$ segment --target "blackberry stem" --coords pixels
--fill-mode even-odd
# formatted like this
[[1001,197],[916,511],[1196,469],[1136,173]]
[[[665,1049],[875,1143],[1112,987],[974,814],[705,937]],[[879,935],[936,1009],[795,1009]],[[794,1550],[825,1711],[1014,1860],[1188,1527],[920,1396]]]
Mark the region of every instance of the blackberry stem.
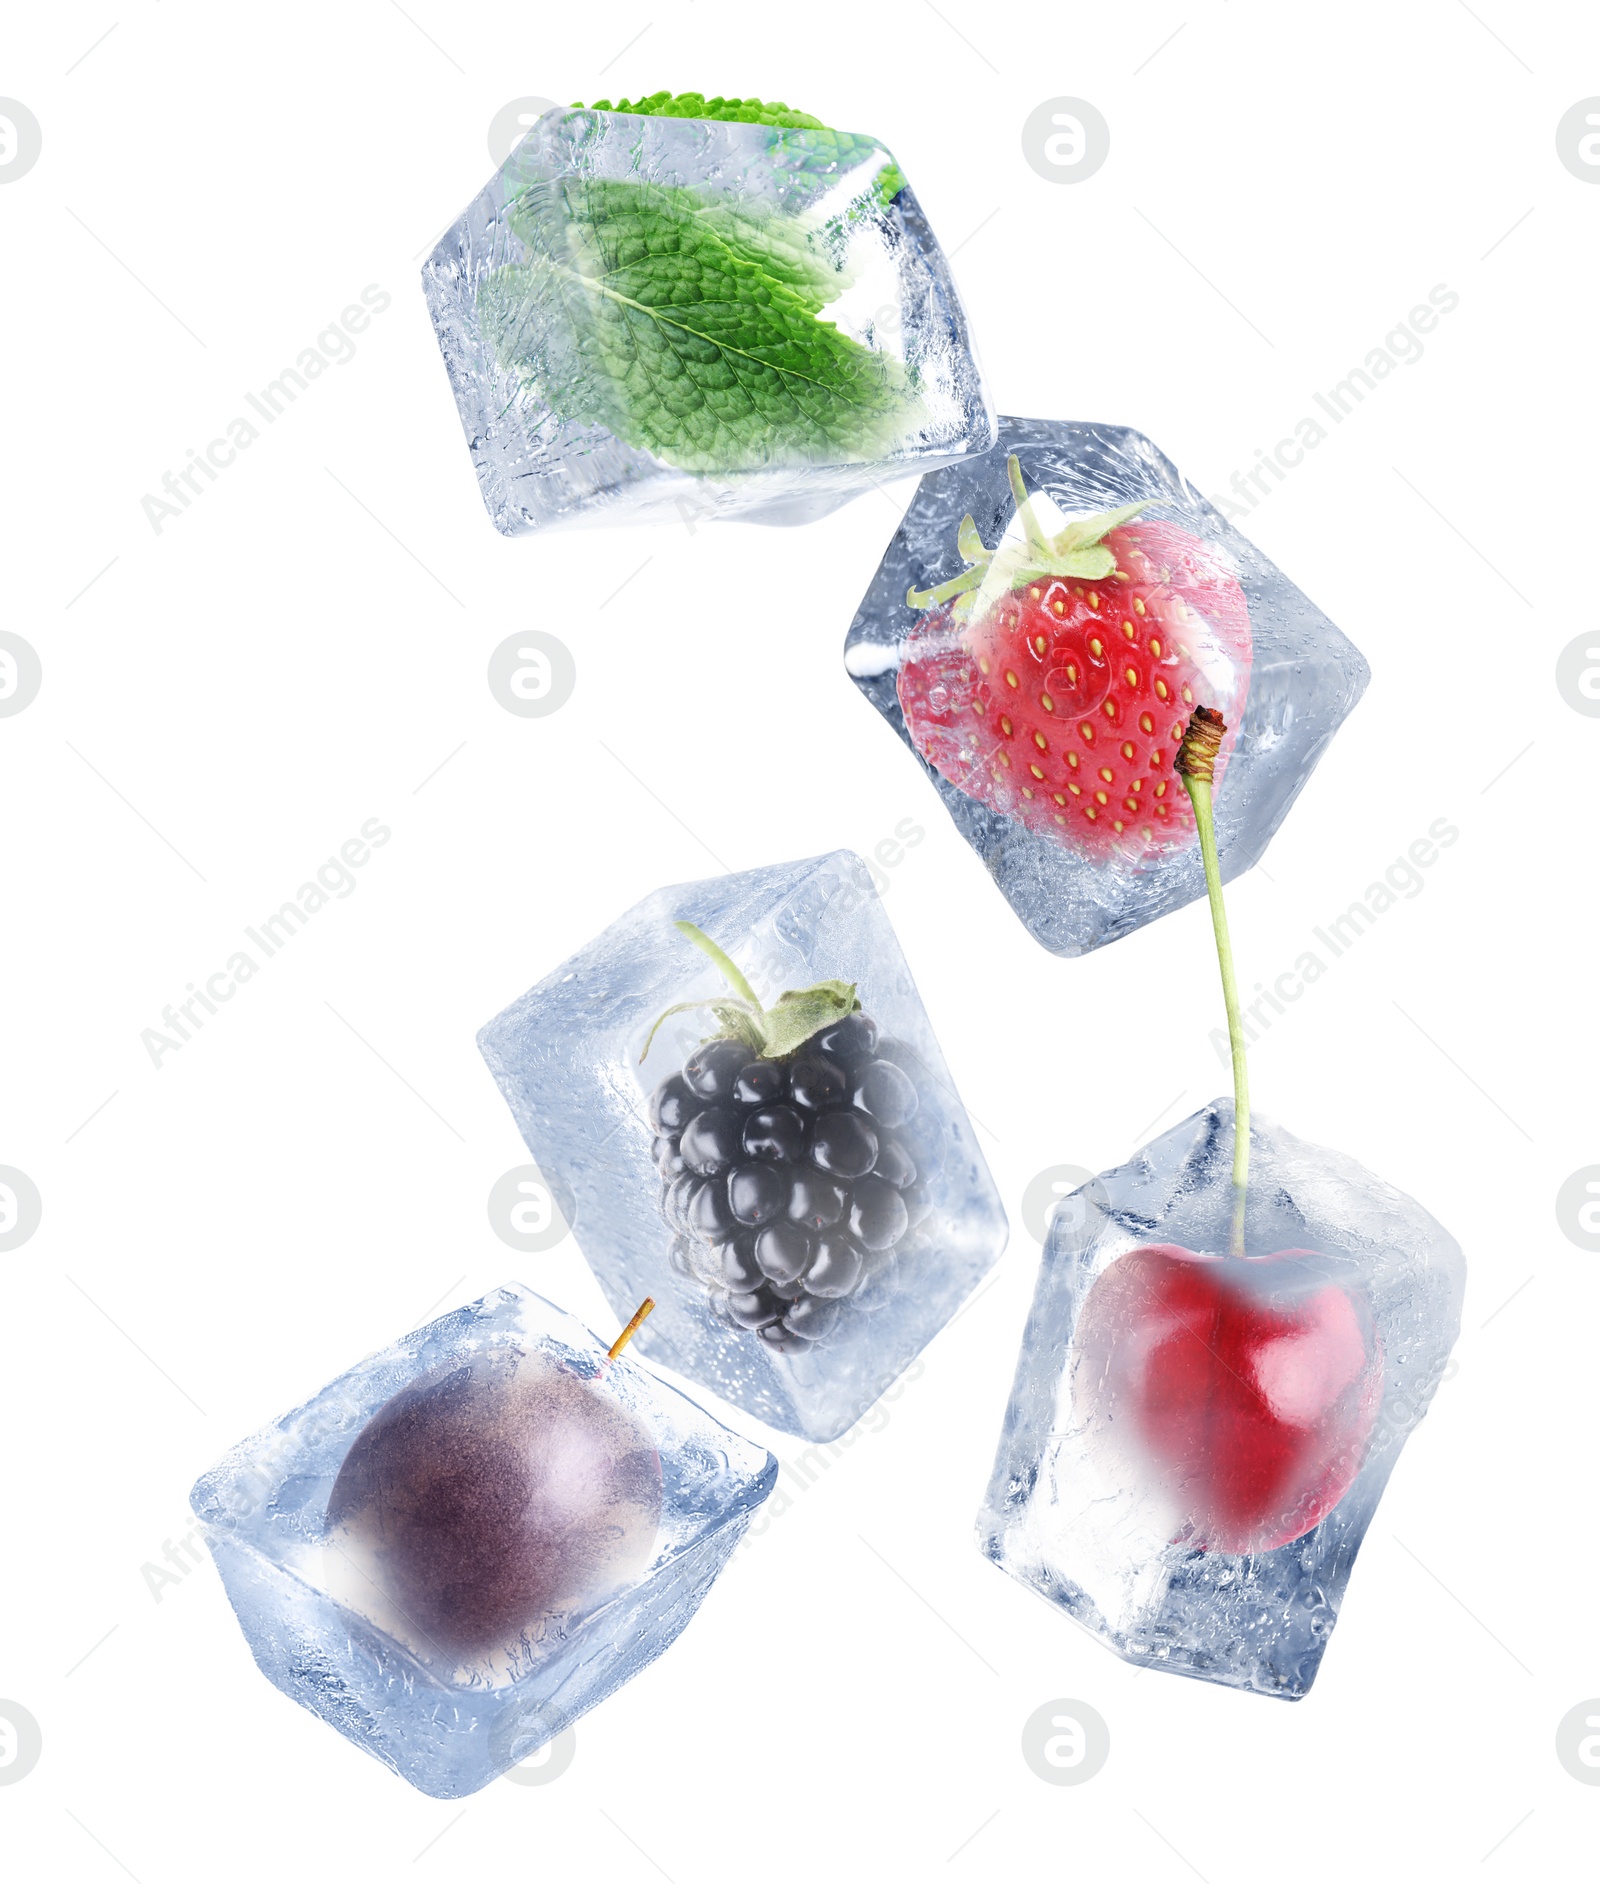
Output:
[[1250,1144],[1249,1092],[1245,1043],[1214,830],[1213,781],[1215,760],[1227,728],[1219,713],[1199,706],[1192,715],[1175,762],[1192,803],[1201,850],[1227,1016],[1235,1100],[1235,1138],[1232,1176],[1234,1191],[1230,1254],[1244,1256],[1244,1215]]
[[674,925],[682,934],[711,959],[739,997],[749,1003],[758,1016],[764,1012],[763,1006],[746,979],[728,955],[707,935],[694,924],[685,920],[677,920]]

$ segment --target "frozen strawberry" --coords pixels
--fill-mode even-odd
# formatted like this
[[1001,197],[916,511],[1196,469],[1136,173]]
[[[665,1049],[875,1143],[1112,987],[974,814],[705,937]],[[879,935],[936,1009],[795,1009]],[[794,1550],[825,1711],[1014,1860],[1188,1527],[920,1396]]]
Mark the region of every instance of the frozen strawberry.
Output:
[[[1170,522],[1138,518],[1142,503],[1046,529],[1038,496],[1027,496],[1016,457],[1007,461],[1019,523],[995,552],[985,548],[969,516],[957,534],[967,573],[935,588],[908,593],[908,605],[923,611],[907,639],[898,678],[899,699],[911,739],[927,760],[968,795],[1036,832],[1095,858],[1140,857],[1187,845],[1195,835],[1192,811],[1172,767],[1190,712],[1202,701],[1236,724],[1247,694],[1251,657],[1250,623],[1244,595],[1229,565],[1215,548]],[[1230,734],[1217,765],[1220,777],[1233,741]]]

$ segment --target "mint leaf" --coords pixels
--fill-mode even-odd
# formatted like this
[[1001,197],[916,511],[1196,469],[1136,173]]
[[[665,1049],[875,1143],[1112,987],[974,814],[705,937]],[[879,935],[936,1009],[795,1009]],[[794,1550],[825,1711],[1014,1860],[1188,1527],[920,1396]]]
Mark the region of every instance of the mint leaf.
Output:
[[[802,188],[812,188],[857,166],[882,149],[872,138],[832,130],[815,117],[776,101],[714,97],[708,99],[696,91],[674,95],[664,90],[633,100],[601,100],[586,109],[649,116],[760,124],[774,129],[807,131],[819,135],[796,142],[774,140],[773,150],[781,154],[784,165],[800,173]],[[883,165],[873,184],[873,201],[884,209],[906,184],[903,174],[892,159]]]
[[779,282],[793,294],[809,314],[814,315],[850,284],[850,275],[812,247],[806,222],[761,200],[736,202],[721,198],[693,199],[699,241],[720,247],[732,261],[743,263]]
[[688,92],[675,95],[663,90],[630,102],[624,98],[614,106],[607,100],[596,101],[591,109],[652,116],[752,123],[785,128],[823,129],[821,121],[803,112],[792,110],[781,102],[764,103],[756,99],[728,99],[718,96],[708,99],[698,92]]
[[829,261],[807,219],[758,201],[706,197],[690,190],[641,182],[568,178],[528,189],[508,217],[528,259],[492,273],[479,292],[480,323],[502,366],[536,389],[560,419],[604,426],[620,439],[686,471],[725,473],[806,461],[853,462],[880,456],[915,417],[916,401],[898,361],[861,346],[818,315],[850,279]]

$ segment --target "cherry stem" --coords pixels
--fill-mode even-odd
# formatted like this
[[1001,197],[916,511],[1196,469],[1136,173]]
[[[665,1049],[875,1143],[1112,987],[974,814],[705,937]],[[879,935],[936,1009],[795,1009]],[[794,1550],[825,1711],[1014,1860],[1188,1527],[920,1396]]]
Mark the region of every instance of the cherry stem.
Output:
[[728,955],[707,935],[694,924],[685,920],[677,920],[674,925],[680,932],[713,961],[738,996],[748,1003],[758,1016],[765,1011],[749,983]]
[[1231,1254],[1244,1256],[1244,1211],[1248,1173],[1250,1134],[1248,1079],[1245,1043],[1215,837],[1213,802],[1213,768],[1226,727],[1220,715],[1200,706],[1194,711],[1175,762],[1193,806],[1204,868],[1210,910],[1222,982],[1230,1043],[1235,1105],[1235,1139],[1232,1177],[1234,1189]]
[[656,1306],[654,1299],[647,1296],[635,1311],[607,1352],[607,1362],[614,1362],[618,1357],[646,1318]]

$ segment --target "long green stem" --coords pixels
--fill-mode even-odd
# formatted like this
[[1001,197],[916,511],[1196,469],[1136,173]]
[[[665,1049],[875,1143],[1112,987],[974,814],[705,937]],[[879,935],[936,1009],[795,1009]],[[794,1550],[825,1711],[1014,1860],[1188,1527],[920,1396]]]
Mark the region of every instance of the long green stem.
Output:
[[731,959],[714,941],[695,925],[685,920],[677,920],[674,926],[712,960],[741,999],[746,1000],[758,1016],[763,1012],[762,1005],[747,980]]
[[1233,1167],[1234,1200],[1231,1254],[1244,1255],[1244,1209],[1248,1173],[1250,1134],[1248,1078],[1245,1042],[1215,839],[1210,753],[1192,769],[1179,768],[1193,806],[1207,885],[1208,898],[1221,975],[1229,1034],[1235,1102],[1235,1137]]

